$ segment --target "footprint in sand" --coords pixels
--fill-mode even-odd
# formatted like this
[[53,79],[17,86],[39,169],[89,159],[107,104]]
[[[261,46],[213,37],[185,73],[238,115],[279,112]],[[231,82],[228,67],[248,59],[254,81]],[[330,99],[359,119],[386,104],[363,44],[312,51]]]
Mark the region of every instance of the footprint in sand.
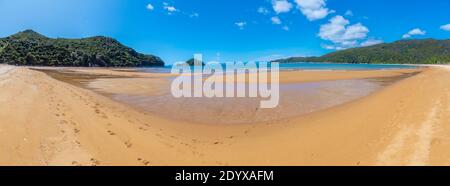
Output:
[[109,130],[106,132],[110,133],[108,134],[113,136],[117,134]]
[[93,158],[90,159],[92,165],[95,166],[96,166],[100,165],[100,161]]
[[72,164],[74,166],[81,166],[81,164],[76,161],[72,161],[71,165]]
[[124,143],[127,148],[131,148],[132,147],[132,143],[128,141],[124,142]]
[[77,128],[75,128],[74,131],[75,134],[77,134],[81,131]]
[[148,164],[149,166],[150,162],[146,160],[141,158],[137,158],[138,161],[142,163],[142,164],[147,166]]
[[147,131],[148,130],[142,127],[139,127],[138,129],[143,131]]

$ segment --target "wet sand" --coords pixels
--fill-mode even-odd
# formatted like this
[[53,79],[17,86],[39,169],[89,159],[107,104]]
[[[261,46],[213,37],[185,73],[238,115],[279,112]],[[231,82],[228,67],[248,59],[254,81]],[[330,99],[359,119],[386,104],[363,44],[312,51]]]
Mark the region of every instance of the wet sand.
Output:
[[[114,94],[108,93],[108,87],[95,88],[97,79],[87,85],[103,94],[105,92],[114,100],[130,105],[139,110],[177,121],[186,121],[191,123],[214,124],[247,124],[278,121],[325,109],[366,96],[383,87],[383,85],[375,79],[362,79],[360,80],[342,80],[302,83],[293,83],[285,84],[280,86],[280,102],[277,108],[269,109],[260,109],[260,101],[268,99],[265,98],[174,98],[169,92],[165,91],[156,95],[139,95],[115,92]],[[164,84],[164,86],[169,88],[170,84]],[[109,81],[122,81],[123,79]]]
[[[0,66],[0,73],[0,135],[0,140],[4,142],[0,147],[0,157],[0,165],[450,165],[450,143],[450,68],[446,66],[438,66],[422,69],[408,70],[421,73],[398,81],[361,98],[322,110],[281,120],[261,123],[226,125],[199,124],[185,121],[179,122],[148,112],[143,112],[128,105],[113,100],[106,96],[70,83],[57,80],[42,72],[20,67]],[[405,70],[379,71],[332,72],[328,73],[312,72],[291,72],[280,76],[281,83],[292,83],[343,80],[352,80],[364,78],[393,77],[404,74]],[[84,73],[95,75],[117,75],[129,77],[154,78],[149,81],[160,81],[158,74],[142,75],[131,72],[120,72],[98,69],[91,72],[83,68]],[[142,88],[157,96],[159,90],[151,86]],[[128,84],[121,82],[121,86],[127,89]]]
[[[174,98],[170,92],[170,85],[172,78],[168,77],[150,78],[141,78],[145,75],[136,75],[139,77],[114,76],[101,74],[93,75],[84,75],[79,72],[64,70],[40,70],[59,80],[67,82],[81,87],[90,89],[107,96],[115,100],[129,105],[143,112],[146,112],[167,118],[177,122],[182,121],[186,121],[191,123],[210,124],[247,124],[280,121],[287,119],[322,110],[364,97],[382,88],[402,79],[415,75],[416,71],[412,72],[409,69],[400,75],[389,77],[380,77],[356,79],[341,79],[324,81],[320,80],[315,82],[294,82],[284,83],[280,85],[280,102],[279,106],[273,109],[259,109],[260,103],[263,98]],[[131,72],[136,74],[143,73],[138,71],[127,70],[124,72]],[[282,73],[293,73],[283,71]]]

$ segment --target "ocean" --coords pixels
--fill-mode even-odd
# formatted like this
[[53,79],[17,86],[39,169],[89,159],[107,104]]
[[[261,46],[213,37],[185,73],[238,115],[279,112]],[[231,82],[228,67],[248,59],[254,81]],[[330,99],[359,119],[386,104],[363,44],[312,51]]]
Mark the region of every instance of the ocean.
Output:
[[[279,66],[280,70],[284,71],[299,70],[373,70],[394,69],[400,69],[417,68],[417,66],[410,65],[392,64],[353,64],[331,63],[318,63],[301,62],[297,63],[280,63]],[[159,73],[170,73],[173,65],[167,65],[164,67],[156,67],[142,68],[137,69],[144,72]],[[223,63],[223,69],[225,66]]]

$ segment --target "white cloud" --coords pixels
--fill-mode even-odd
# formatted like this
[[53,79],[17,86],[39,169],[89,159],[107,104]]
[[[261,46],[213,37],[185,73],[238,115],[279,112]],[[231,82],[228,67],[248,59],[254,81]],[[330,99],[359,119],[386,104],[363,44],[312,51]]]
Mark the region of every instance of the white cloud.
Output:
[[351,10],[347,10],[345,13],[345,16],[349,16],[350,17],[354,15],[352,11]]
[[178,11],[174,6],[169,5],[169,3],[165,2],[163,2],[163,8],[168,11],[168,14],[171,14]]
[[278,14],[281,13],[289,12],[292,8],[292,4],[286,0],[272,0],[272,3],[274,11]]
[[164,7],[167,11],[172,12],[176,12],[177,10],[175,7],[171,6],[168,6]]
[[194,18],[195,17],[199,17],[199,14],[197,13],[193,13],[189,15],[189,17]]
[[329,50],[341,50],[348,49],[342,46],[336,45],[332,45],[322,44],[322,48]]
[[330,45],[322,44],[322,48],[329,50],[335,50],[336,48],[336,46],[332,45]]
[[266,15],[270,13],[268,9],[264,7],[259,7],[257,11],[257,12],[261,14]]
[[[360,23],[350,25],[349,26],[350,22],[342,16],[338,15],[330,19],[329,23],[325,24],[320,27],[319,37],[324,40],[330,41],[334,44],[333,49],[343,49],[350,48],[358,46],[358,41],[362,39],[366,38],[369,31],[369,29]],[[323,48],[332,48],[331,46],[327,46]]]
[[287,26],[283,26],[282,29],[286,31],[289,31],[291,29]]
[[239,22],[236,22],[235,25],[239,27],[239,29],[243,30],[247,23],[245,22],[241,22],[243,21]]
[[383,40],[373,39],[369,39],[361,43],[361,46],[364,47],[371,46],[383,43],[385,42]]
[[446,31],[450,31],[450,24],[445,24],[447,25],[443,25],[439,28]]
[[195,12],[186,12],[178,9],[174,6],[172,5],[167,2],[162,2],[163,6],[163,10],[164,8],[165,12],[166,10],[168,15],[172,15],[176,13],[178,13],[180,15],[186,16],[190,18],[196,18],[200,16],[199,13]]
[[272,17],[271,20],[273,24],[278,24],[278,25],[282,23],[280,19],[278,18],[280,17],[274,16],[276,17]]
[[426,33],[426,31],[424,31],[418,28],[414,28],[416,29],[411,30],[407,33],[402,36],[403,39],[406,39],[411,37],[415,35],[425,35]]
[[295,0],[296,3],[301,12],[306,16],[308,20],[312,21],[322,19],[324,18],[330,14],[336,12],[333,10],[329,10],[326,6],[326,0]]
[[154,8],[152,4],[149,4],[146,6],[147,10],[151,11],[155,9]]

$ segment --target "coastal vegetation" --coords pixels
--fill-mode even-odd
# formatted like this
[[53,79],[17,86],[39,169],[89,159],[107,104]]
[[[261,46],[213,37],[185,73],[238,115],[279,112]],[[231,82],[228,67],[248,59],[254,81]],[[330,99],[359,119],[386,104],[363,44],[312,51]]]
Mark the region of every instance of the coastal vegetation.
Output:
[[366,47],[348,49],[331,53],[318,57],[295,57],[277,60],[271,62],[278,62],[282,63],[291,62],[325,62],[348,63],[389,64],[442,64],[450,62],[450,40],[445,40],[426,39],[422,40],[402,40],[391,43],[387,43]]
[[123,45],[115,39],[101,36],[92,37],[80,39],[65,39],[61,38],[53,39],[42,35],[32,30],[26,30],[5,38],[0,38],[0,63],[15,65],[42,66],[72,66],[89,67],[93,66],[102,67],[134,67],[157,66],[164,66],[164,62],[158,57],[151,55],[147,55],[139,53],[132,49]]
[[[32,30],[26,30],[5,38],[0,38],[0,63],[15,65],[42,66],[76,66],[89,67],[93,66],[104,67],[139,67],[164,66],[164,62],[157,56],[141,54],[130,48],[123,45],[115,39],[102,36],[91,37],[80,39],[49,38],[38,33]],[[388,64],[442,64],[450,62],[450,40],[422,39],[424,40],[402,40],[391,43],[385,43],[367,47],[353,48],[334,52],[318,57],[294,57],[272,61],[281,63],[296,62],[324,62],[347,63]],[[191,59],[186,62],[192,66],[195,60]]]

